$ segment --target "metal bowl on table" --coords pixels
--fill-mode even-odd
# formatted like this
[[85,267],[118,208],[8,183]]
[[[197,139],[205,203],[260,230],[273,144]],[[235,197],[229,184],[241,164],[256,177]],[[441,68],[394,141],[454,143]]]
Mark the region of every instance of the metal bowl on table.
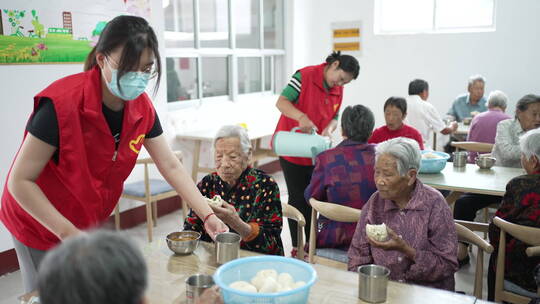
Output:
[[190,254],[197,249],[201,235],[199,232],[193,231],[182,231],[178,232],[173,232],[167,235],[166,240],[168,246],[170,250],[177,254]]
[[496,158],[492,157],[485,156],[481,157],[483,156],[476,158],[476,163],[480,168],[481,169],[491,169],[491,167],[493,167],[496,161]]

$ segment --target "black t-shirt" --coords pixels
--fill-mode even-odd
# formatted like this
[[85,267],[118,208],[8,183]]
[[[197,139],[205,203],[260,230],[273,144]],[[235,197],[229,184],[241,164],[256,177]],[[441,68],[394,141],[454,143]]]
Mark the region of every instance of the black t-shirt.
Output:
[[[47,98],[43,98],[40,102],[37,110],[27,124],[26,129],[29,133],[52,146],[59,147],[59,133],[57,117],[52,101]],[[123,118],[123,109],[119,111],[114,111],[102,104],[102,111],[111,131],[111,133],[115,140],[116,148],[118,148],[122,126]],[[163,132],[161,124],[156,111],[154,123],[149,133],[145,135],[145,138],[153,138],[162,134]],[[57,149],[52,158],[58,163],[58,149]]]

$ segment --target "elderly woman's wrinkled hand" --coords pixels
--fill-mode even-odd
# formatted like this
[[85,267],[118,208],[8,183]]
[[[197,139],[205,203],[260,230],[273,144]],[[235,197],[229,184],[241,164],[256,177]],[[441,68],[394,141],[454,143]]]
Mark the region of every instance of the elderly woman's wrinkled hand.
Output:
[[415,251],[412,247],[407,244],[407,242],[394,232],[391,228],[387,227],[388,234],[389,238],[387,241],[382,242],[374,240],[367,236],[368,242],[373,246],[386,250],[394,250],[399,251],[407,255],[410,259],[414,260]]
[[222,206],[211,206],[212,209],[218,218],[220,219],[226,224],[230,226],[234,226],[239,220],[241,221],[237,212],[234,206],[225,202],[223,202]]
[[206,289],[196,301],[195,303],[198,304],[221,304],[223,303],[218,286],[214,285],[213,287]]

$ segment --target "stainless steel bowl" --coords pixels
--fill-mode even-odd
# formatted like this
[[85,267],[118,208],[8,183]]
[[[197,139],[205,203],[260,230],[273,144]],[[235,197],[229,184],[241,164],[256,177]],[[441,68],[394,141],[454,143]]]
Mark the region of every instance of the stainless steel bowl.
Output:
[[197,249],[201,235],[199,232],[191,231],[182,231],[178,232],[174,232],[167,235],[166,240],[168,246],[170,250],[177,254],[190,254]]
[[482,169],[489,169],[495,165],[496,159],[497,158],[484,156],[485,157],[477,157],[476,160],[476,164]]

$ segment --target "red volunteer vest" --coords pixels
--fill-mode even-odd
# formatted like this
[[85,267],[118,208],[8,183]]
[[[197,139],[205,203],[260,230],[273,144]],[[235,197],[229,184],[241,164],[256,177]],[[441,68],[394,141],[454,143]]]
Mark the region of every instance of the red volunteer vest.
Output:
[[[342,102],[343,90],[343,86],[336,86],[328,90],[323,87],[324,69],[327,64],[325,63],[319,65],[309,66],[299,70],[301,74],[301,91],[297,103],[293,105],[308,116],[308,117],[317,127],[319,135],[326,128],[339,111]],[[293,128],[299,125],[297,121],[288,117],[281,115],[276,128],[275,133],[279,131],[289,131]],[[288,161],[300,165],[309,166],[313,165],[311,158],[289,157],[282,157]]]
[[[59,160],[57,165],[51,158],[36,181],[38,185],[56,209],[79,229],[88,229],[101,223],[109,216],[117,203],[123,188],[123,183],[132,171],[145,136],[153,126],[155,114],[151,101],[145,92],[135,100],[125,102],[121,136],[117,152],[115,152],[115,143],[109,127],[102,112],[101,70],[97,66],[89,71],[69,76],[56,81],[34,97],[34,111],[36,110],[41,98],[46,97],[52,100],[57,116],[59,131]],[[1,200],[0,219],[16,239],[27,246],[40,250],[48,250],[59,242],[58,238],[25,211],[21,207],[9,192],[6,182]]]

